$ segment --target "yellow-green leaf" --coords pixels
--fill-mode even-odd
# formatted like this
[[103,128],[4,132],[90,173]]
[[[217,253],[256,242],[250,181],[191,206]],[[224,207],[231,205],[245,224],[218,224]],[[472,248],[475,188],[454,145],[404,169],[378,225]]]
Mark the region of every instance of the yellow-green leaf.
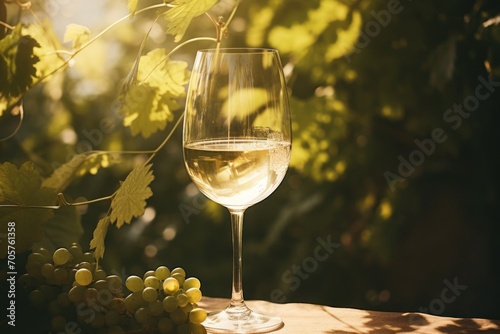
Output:
[[137,9],[138,1],[139,0],[129,0],[128,3],[128,9],[132,17],[134,16]]
[[63,47],[60,42],[60,39],[54,31],[51,21],[47,19],[42,21],[41,24],[35,24],[23,25],[23,34],[28,34],[34,38],[40,45],[40,47],[34,49],[34,54],[40,59],[36,66],[37,74],[36,72],[37,77],[44,77],[61,67],[64,64],[65,60],[55,51],[63,49]]
[[165,49],[158,48],[151,51],[146,55],[141,57],[137,73],[137,81],[150,84],[148,85],[158,88],[161,94],[168,93],[175,97],[185,97],[185,87],[184,85],[188,83],[189,77],[188,64],[183,61],[178,61],[170,60],[167,56]]
[[169,22],[168,23],[166,32],[175,36],[175,42],[179,42],[183,37],[193,18],[205,13],[216,4],[219,0],[174,0],[171,5],[176,6],[165,13],[166,18]]
[[90,249],[94,249],[94,256],[97,261],[102,258],[103,258],[105,250],[105,239],[109,226],[111,222],[109,216],[106,216],[99,221],[93,233],[93,238],[90,242]]
[[78,49],[87,42],[90,38],[90,29],[84,26],[76,24],[69,24],[66,29],[64,36],[64,43],[72,41],[72,45],[73,49]]
[[73,156],[71,160],[57,168],[48,178],[43,181],[42,186],[54,189],[57,193],[61,192],[77,177],[82,176],[88,173],[92,174],[96,174],[101,167],[106,168],[113,164],[117,164],[120,160],[117,156],[107,153],[96,153],[84,154],[86,153]]
[[187,63],[180,61],[171,61],[167,57],[164,49],[156,49],[141,57],[137,72],[137,80],[129,84],[125,89],[122,106],[120,111],[124,118],[124,125],[130,127],[131,131],[134,136],[140,134],[144,137],[147,138],[156,132],[165,128],[167,124],[173,117],[173,111],[179,107],[178,99],[185,96],[185,85],[188,81],[189,77],[189,72],[187,69]]
[[77,172],[85,162],[88,157],[84,154],[78,154],[73,157],[70,161],[56,169],[48,178],[43,181],[42,185],[48,188],[52,188],[58,193],[64,190],[75,176]]
[[117,228],[119,228],[126,223],[130,223],[133,218],[141,216],[144,212],[146,204],[146,200],[153,194],[149,186],[155,177],[150,169],[152,165],[151,164],[144,166],[136,166],[121,184],[114,197],[111,204],[111,208],[110,223],[116,223]]
[[0,71],[2,79],[0,82],[0,116],[10,107],[12,107],[28,90],[32,88],[36,74],[36,65],[40,59],[34,52],[40,45],[33,37],[24,33],[20,22],[9,34],[0,40]]
[[[40,241],[43,236],[43,224],[49,219],[53,217],[53,210],[42,208],[26,208],[26,206],[50,206],[56,203],[56,194],[53,189],[47,188],[42,186],[42,178],[32,162],[28,162],[23,164],[19,169],[13,164],[7,162],[0,165],[0,205],[17,205],[20,207],[0,207],[0,245],[6,245],[5,238],[9,222],[15,223],[16,227],[16,252],[22,252],[28,250],[36,242]],[[0,249],[0,258],[5,257],[7,248],[2,246]]]
[[151,87],[148,85],[144,84],[142,85],[132,85],[126,95],[124,104],[121,111],[124,116],[124,125],[130,127],[132,135],[136,136],[140,133],[143,137],[147,138],[158,131],[165,128],[168,120],[171,120],[172,116],[171,110],[167,104],[160,103],[161,97],[157,88]]

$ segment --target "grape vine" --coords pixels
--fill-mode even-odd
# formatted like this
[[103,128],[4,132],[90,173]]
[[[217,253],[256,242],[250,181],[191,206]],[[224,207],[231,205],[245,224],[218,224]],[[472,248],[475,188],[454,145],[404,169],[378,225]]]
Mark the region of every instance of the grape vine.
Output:
[[[0,165],[0,216],[7,221],[16,221],[18,237],[17,253],[33,250],[27,259],[26,273],[19,278],[19,283],[27,288],[30,303],[40,311],[48,313],[50,322],[46,331],[65,332],[70,324],[75,331],[118,333],[137,330],[154,333],[207,333],[201,324],[206,318],[206,311],[196,305],[202,297],[200,280],[187,276],[182,267],[171,270],[164,266],[145,273],[143,277],[130,276],[125,280],[115,275],[108,275],[98,263],[105,253],[105,237],[111,224],[119,229],[144,213],[147,199],[153,195],[150,185],[154,179],[152,161],[168,141],[182,120],[179,99],[183,98],[190,73],[186,62],[173,60],[172,56],[186,45],[200,41],[211,41],[218,48],[238,5],[237,1],[228,18],[213,17],[207,12],[218,2],[214,0],[175,0],[138,9],[138,0],[128,0],[129,14],[115,22],[93,37],[89,28],[75,24],[67,25],[63,41],[71,44],[72,50],[61,49],[59,42],[51,38],[29,3],[17,3],[23,11],[29,12],[37,23],[9,25],[6,21],[7,15],[1,12],[0,75],[8,79],[0,83],[0,116],[10,113],[19,117],[19,126],[1,141],[9,140],[20,130],[24,117],[23,96],[40,84],[67,68],[76,57],[105,34],[125,21],[139,15],[154,12],[156,16],[154,23],[160,19],[167,20],[166,34],[173,35],[176,45],[171,51],[160,47],[143,54],[151,29],[144,37],[130,71],[117,93],[120,113],[124,126],[129,127],[132,135],[147,138],[173,124],[166,137],[156,149],[148,151],[90,151],[75,155],[46,178],[42,177],[33,162],[26,162],[18,167],[8,161]],[[92,252],[83,253],[81,245],[74,243],[68,248],[58,248],[53,253],[43,248],[32,248],[43,236],[43,224],[54,216],[54,210],[87,205],[103,201],[110,201],[109,211],[98,222],[89,245]],[[109,166],[117,161],[116,155],[148,155],[147,159],[134,167],[111,195],[91,200],[72,202],[65,200],[64,191],[75,178]],[[181,41],[192,20],[205,14],[215,27],[216,37],[198,37]],[[7,10],[6,4],[1,0],[0,8]],[[5,257],[5,250],[1,249],[0,257]]]
[[[119,111],[125,126],[129,127],[133,136],[141,135],[146,138],[159,131],[165,130],[166,126],[177,119],[163,142],[153,151],[126,152],[92,151],[76,155],[68,162],[59,167],[46,179],[41,178],[34,165],[30,162],[25,163],[19,170],[10,163],[0,164],[0,178],[2,182],[0,188],[0,207],[11,220],[15,220],[21,226],[28,224],[24,217],[25,212],[38,213],[40,209],[52,210],[67,206],[80,206],[110,199],[111,204],[107,215],[99,221],[90,244],[97,259],[104,256],[104,241],[109,225],[113,224],[118,228],[131,222],[133,218],[141,216],[144,212],[147,199],[153,195],[149,186],[154,178],[151,162],[168,141],[182,120],[182,113],[178,114],[179,100],[185,96],[185,85],[190,77],[186,62],[171,60],[172,56],[187,44],[203,41],[213,42],[216,47],[220,46],[223,38],[228,32],[227,27],[238,7],[238,0],[226,21],[222,16],[216,18],[207,12],[218,2],[214,0],[197,0],[165,2],[138,9],[138,1],[128,0],[129,14],[111,25],[93,37],[87,27],[75,24],[68,25],[63,40],[72,43],[72,51],[56,50],[49,52],[57,55],[59,61],[49,66],[40,63],[40,56],[33,50],[38,46],[37,39],[40,33],[31,26],[25,27],[20,23],[13,28],[4,23],[5,27],[12,30],[4,44],[16,45],[19,49],[5,60],[7,68],[13,68],[8,62],[24,61],[9,81],[20,83],[16,86],[1,87],[0,106],[0,114],[18,109],[23,115],[22,98],[29,90],[68,66],[76,56],[112,29],[127,19],[155,10],[157,17],[155,21],[161,18],[167,21],[166,34],[172,35],[177,44],[171,51],[160,48],[152,50],[144,55],[144,49],[150,30],[141,43],[136,60],[118,93]],[[148,154],[149,158],[142,164],[136,166],[120,184],[119,188],[111,195],[88,201],[69,203],[62,193],[74,178],[107,166],[116,154],[120,155],[141,154]],[[181,41],[192,20],[205,14],[214,25],[217,37],[198,37]],[[28,176],[37,181],[29,186],[14,183]],[[38,217],[37,221],[41,224],[52,216],[49,210],[46,218]],[[33,242],[39,240],[41,233],[29,240]],[[28,250],[31,245],[27,244],[18,251]],[[42,193],[39,197],[32,197],[31,193]],[[26,4],[25,9],[29,10],[30,6]],[[32,62],[25,62],[26,57]],[[20,71],[27,68],[27,72]]]

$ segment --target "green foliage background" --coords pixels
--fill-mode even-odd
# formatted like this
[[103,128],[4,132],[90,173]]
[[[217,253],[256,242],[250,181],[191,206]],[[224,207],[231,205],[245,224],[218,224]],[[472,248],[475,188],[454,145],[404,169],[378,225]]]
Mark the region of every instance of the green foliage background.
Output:
[[[289,78],[294,127],[292,167],[283,183],[271,197],[246,211],[244,235],[244,282],[246,298],[271,300],[272,290],[283,290],[287,302],[309,302],[344,307],[415,312],[440,296],[444,280],[455,278],[468,289],[443,311],[448,315],[499,318],[500,288],[498,284],[500,249],[498,240],[500,216],[498,137],[500,98],[499,87],[454,129],[443,118],[446,111],[475,93],[480,77],[500,83],[500,26],[483,24],[500,14],[500,6],[494,1],[400,1],[397,13],[390,14],[383,26],[375,19],[395,1],[287,0],[242,1],[222,46],[251,46],[279,48]],[[49,176],[54,168],[87,149],[139,151],[155,149],[163,140],[174,122],[143,138],[122,125],[123,120],[116,105],[120,85],[129,74],[143,38],[155,16],[137,14],[134,19],[123,22],[77,56],[74,65],[31,90],[24,99],[25,120],[14,138],[0,143],[0,162],[8,161],[18,165],[32,160],[43,177]],[[226,210],[202,198],[191,183],[183,167],[180,128],[154,159],[153,196],[147,200],[147,215],[119,229],[111,228],[106,237],[106,251],[102,263],[107,269],[134,275],[161,264],[171,267],[180,266],[201,279],[206,296],[230,297],[231,259],[229,217]],[[134,166],[148,159],[146,154],[121,156],[118,164],[112,154],[84,168],[91,172],[73,180],[64,193],[69,200],[93,199],[111,194]],[[68,212],[55,211],[56,217],[45,226],[72,226],[82,244],[88,244],[98,221],[106,214],[110,202],[100,202]],[[414,141],[430,138],[434,129],[442,128],[447,137],[410,176],[390,187],[384,175],[388,171],[397,174],[400,155],[406,159],[418,148]],[[282,275],[314,254],[319,238],[340,243],[340,247],[293,291]],[[108,1],[99,12],[99,23],[91,29],[91,36],[113,22],[125,8],[122,2]],[[196,18],[184,37],[215,36],[213,25],[205,17]],[[154,32],[144,45],[144,54],[155,48],[174,48],[173,36]],[[205,41],[188,45],[172,58],[191,64],[197,48],[214,47],[214,42]],[[2,135],[15,128],[17,118],[5,112],[0,121]],[[54,247],[75,241],[64,233],[58,238],[46,231],[46,237]],[[226,16],[233,1],[222,1],[214,10]],[[60,16],[57,12],[51,18],[56,27]],[[44,7],[33,1],[35,10]],[[165,26],[161,19],[155,29]],[[140,7],[156,2],[144,1]]]

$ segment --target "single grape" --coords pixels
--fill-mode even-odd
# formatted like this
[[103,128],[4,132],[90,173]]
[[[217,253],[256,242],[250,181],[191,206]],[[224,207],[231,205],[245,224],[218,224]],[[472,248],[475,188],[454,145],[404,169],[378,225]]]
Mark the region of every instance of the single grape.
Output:
[[95,258],[93,253],[91,252],[85,252],[82,256],[82,261],[85,261],[89,263],[95,263]]
[[68,272],[65,268],[61,267],[59,267],[54,269],[53,276],[56,282],[60,285],[64,284],[68,279]]
[[187,314],[192,311],[195,307],[196,306],[193,306],[197,304],[193,304],[189,303],[183,307],[180,308]]
[[68,271],[68,282],[74,282],[75,278],[75,275],[78,269],[74,268],[72,268],[72,269]]
[[185,306],[189,303],[189,299],[187,295],[185,293],[181,293],[177,295],[176,298],[178,302],[178,306],[180,307],[184,307]]
[[54,268],[53,264],[49,263],[44,263],[41,267],[40,269],[41,275],[42,276],[47,279],[52,278],[54,274]]
[[79,269],[86,269],[90,271],[94,270],[93,269],[91,263],[90,263],[86,261],[83,261],[79,263],[77,267]]
[[178,268],[173,269],[171,273],[171,277],[174,274],[178,273],[179,274],[183,276],[184,278],[186,275],[186,273],[184,269],[180,267],[176,267]]
[[144,282],[144,286],[147,287],[151,287],[155,289],[159,289],[160,287],[160,280],[154,276],[150,276],[146,278],[145,278]]
[[163,285],[163,290],[168,294],[173,294],[177,291],[179,290],[180,285],[178,280],[172,277],[168,277],[168,278],[164,280]]
[[34,253],[31,253],[28,257],[27,264],[32,263],[38,262],[38,263],[42,264],[46,263],[50,261],[50,257],[47,258],[47,257],[40,253],[36,253],[38,252]]
[[134,275],[128,277],[125,283],[126,287],[129,291],[134,292],[142,291],[144,288],[144,284],[143,280],[139,277]]
[[146,308],[141,307],[134,312],[134,317],[138,323],[145,325],[146,324],[150,321],[151,317],[150,311]]
[[98,269],[94,272],[93,277],[94,275],[94,280],[102,280],[106,279],[107,275],[105,271],[101,269]]
[[39,262],[27,262],[26,266],[25,267],[28,275],[35,277],[40,277],[41,275],[41,270],[42,264]]
[[147,271],[143,276],[143,280],[146,280],[147,277],[153,276],[155,275],[155,271],[151,270]]
[[167,279],[170,275],[170,269],[165,266],[159,266],[155,271],[155,277],[159,279],[159,280],[163,280]]
[[97,289],[93,288],[87,288],[87,289],[85,292],[85,298],[86,302],[90,305],[92,305],[96,304],[98,297],[98,293]]
[[190,288],[185,292],[188,298],[190,303],[197,303],[201,300],[202,296],[200,289],[196,288],[192,287],[194,288]]
[[58,248],[53,254],[52,259],[54,264],[60,266],[67,264],[71,259],[71,253],[65,248]]
[[197,324],[201,324],[207,318],[207,314],[205,310],[201,308],[194,308],[189,314],[189,320],[193,323]]
[[122,313],[125,309],[124,299],[120,298],[113,298],[113,300],[109,303],[108,307],[110,310],[114,310],[118,312],[118,313]]
[[126,310],[131,313],[135,312],[141,305],[142,303],[142,294],[140,295],[136,293],[132,293],[125,298],[124,303]]
[[85,268],[80,268],[75,274],[75,281],[80,285],[85,286],[89,285],[92,281],[93,278],[90,270]]
[[170,318],[174,324],[179,325],[186,322],[186,321],[188,317],[186,313],[179,308],[176,309],[170,313]]
[[207,330],[206,329],[203,325],[194,323],[191,322],[189,325],[190,326],[191,334],[207,334]]
[[171,274],[171,278],[175,278],[179,283],[180,286],[184,286],[183,285],[185,281],[185,275],[184,277],[181,273],[177,272],[178,273],[173,273]]
[[93,283],[92,287],[100,291],[101,290],[109,289],[108,288],[108,281],[101,279],[102,280],[98,280]]
[[163,304],[162,302],[158,300],[153,300],[155,301],[150,302],[148,306],[148,308],[152,316],[160,316],[163,312],[164,311]]
[[184,282],[183,287],[184,290],[187,290],[191,288],[196,288],[200,289],[201,287],[201,283],[199,279],[195,277],[189,277],[191,278],[187,278]]
[[47,249],[43,247],[40,247],[36,249],[33,249],[32,253],[37,253],[41,254],[46,261],[44,262],[48,262],[52,260],[52,253]]
[[75,304],[76,304],[84,300],[86,288],[83,286],[78,285],[73,287],[72,287],[70,291],[68,293],[68,298]]
[[75,259],[80,260],[83,254],[83,252],[81,246],[77,243],[72,243],[69,249],[69,251],[73,257]]
[[106,280],[108,283],[108,287],[111,292],[115,295],[121,295],[122,291],[122,284],[123,284],[122,280],[119,276],[115,275],[109,275],[106,279]]
[[150,302],[157,300],[158,296],[157,290],[151,287],[146,287],[142,292],[142,297],[145,301]]
[[163,334],[171,333],[173,330],[174,326],[172,322],[169,318],[168,318],[165,317],[160,319],[157,325],[159,332]]
[[164,310],[170,313],[171,312],[178,308],[178,303],[177,299],[173,296],[168,296],[164,298],[163,302],[163,306]]

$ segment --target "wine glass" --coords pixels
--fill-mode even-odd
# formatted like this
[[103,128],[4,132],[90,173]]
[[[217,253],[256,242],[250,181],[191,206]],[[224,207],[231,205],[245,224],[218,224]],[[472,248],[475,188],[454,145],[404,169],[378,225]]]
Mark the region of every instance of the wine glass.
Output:
[[183,130],[183,145],[184,159],[188,174],[203,194],[228,209],[231,217],[233,255],[232,290],[231,301],[227,309],[209,314],[203,325],[212,333],[257,333],[268,332],[281,327],[283,323],[280,317],[262,314],[250,310],[244,303],[242,283],[242,232],[244,211],[249,207],[267,198],[283,180],[289,165],[291,146],[291,123],[286,86],[278,51],[273,49],[229,48],[198,50],[194,64],[188,89]]

